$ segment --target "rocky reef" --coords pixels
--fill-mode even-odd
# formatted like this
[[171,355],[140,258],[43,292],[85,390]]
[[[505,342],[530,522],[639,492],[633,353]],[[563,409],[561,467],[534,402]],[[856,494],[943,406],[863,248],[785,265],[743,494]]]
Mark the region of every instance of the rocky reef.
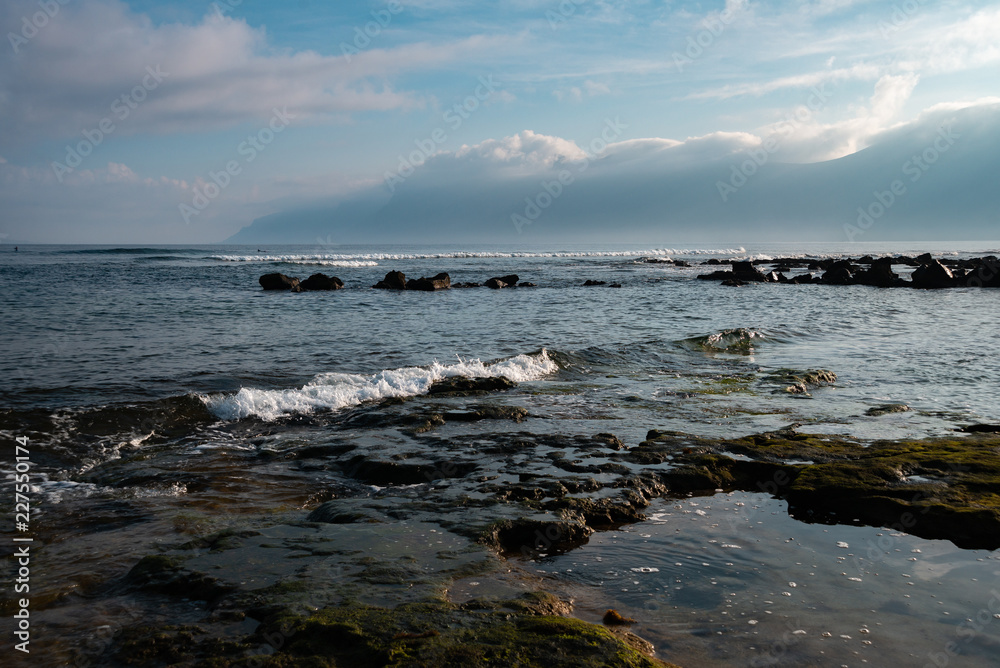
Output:
[[[929,253],[914,257],[904,256],[874,258],[870,256],[832,260],[804,260],[800,258],[780,258],[768,260],[733,261],[731,270],[719,270],[697,276],[702,280],[718,280],[729,286],[738,287],[754,283],[813,284],[834,285],[863,285],[883,288],[904,287],[924,289],[1000,287],[1000,260],[995,256],[966,259],[947,258],[935,259]],[[910,281],[895,272],[897,265],[912,268]],[[705,264],[726,264],[718,260],[709,260]],[[788,275],[794,270],[806,270],[793,276]]]

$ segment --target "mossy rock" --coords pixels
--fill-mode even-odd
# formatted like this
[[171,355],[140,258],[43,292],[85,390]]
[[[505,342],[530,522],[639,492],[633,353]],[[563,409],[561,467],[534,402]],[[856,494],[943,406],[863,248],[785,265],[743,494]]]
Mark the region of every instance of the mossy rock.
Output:
[[[795,433],[790,429],[751,436],[674,454],[675,467],[661,474],[673,492],[719,489],[766,492],[788,500],[792,515],[803,520],[842,522],[856,519],[873,526],[886,526],[925,538],[948,539],[964,549],[1000,549],[1000,436],[983,434],[965,437],[901,441],[880,441],[869,444],[845,438]],[[751,461],[734,460],[724,452],[734,452],[750,457]],[[786,463],[793,460],[804,460],[809,463]],[[919,483],[910,476],[920,476]]]
[[361,605],[348,605],[328,608],[305,618],[285,618],[269,621],[258,632],[259,638],[282,639],[274,654],[258,664],[264,666],[338,666],[379,667],[495,666],[560,668],[604,666],[650,668],[670,665],[643,654],[617,635],[599,626],[571,618],[538,613],[542,609],[552,609],[551,595],[485,604],[475,602],[466,606],[456,606],[445,603],[424,603],[404,604],[392,610]]

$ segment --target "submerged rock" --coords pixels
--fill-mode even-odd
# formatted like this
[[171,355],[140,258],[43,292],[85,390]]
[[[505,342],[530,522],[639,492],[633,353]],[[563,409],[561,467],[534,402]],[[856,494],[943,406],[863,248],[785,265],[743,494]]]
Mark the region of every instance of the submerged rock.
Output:
[[894,404],[886,404],[870,408],[865,413],[865,415],[875,417],[896,413],[907,412],[911,410],[908,405],[900,403],[896,403]]
[[299,278],[290,277],[280,273],[271,273],[263,275],[259,278],[259,282],[264,290],[290,290],[299,285]]

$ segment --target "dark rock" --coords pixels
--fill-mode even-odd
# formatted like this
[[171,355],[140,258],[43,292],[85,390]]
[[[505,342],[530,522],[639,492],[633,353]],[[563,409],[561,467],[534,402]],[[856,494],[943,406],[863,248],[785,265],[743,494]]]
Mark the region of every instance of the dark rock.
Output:
[[516,387],[517,383],[505,377],[496,377],[476,378],[458,377],[443,379],[432,384],[428,394],[435,395],[469,396],[490,392],[508,390]]
[[920,289],[936,289],[947,288],[956,286],[956,280],[951,270],[936,260],[931,260],[930,262],[923,264],[913,271],[911,282],[912,287]]
[[455,289],[473,288],[482,287],[482,284],[474,282],[462,282],[458,283],[454,283],[451,287]]
[[622,284],[618,283],[613,283],[608,285],[609,288],[621,288],[623,287]]
[[342,280],[336,277],[330,277],[322,273],[318,273],[312,275],[297,286],[303,291],[325,291],[338,290],[343,288],[344,284]]
[[478,468],[475,463],[458,461],[450,459],[430,464],[410,464],[393,461],[371,460],[361,454],[344,463],[343,468],[346,475],[366,483],[381,486],[418,484],[431,482],[439,479],[464,477]]
[[746,261],[732,262],[733,272],[733,276],[736,280],[746,282],[764,282],[767,280],[765,275],[758,269],[754,266],[753,262]]
[[264,290],[290,290],[299,285],[299,279],[287,276],[280,273],[263,274],[259,279],[260,284]]
[[834,285],[848,285],[854,283],[854,276],[848,268],[840,266],[828,270],[822,275],[821,280],[824,283]]
[[376,289],[402,290],[406,290],[406,279],[404,273],[397,271],[390,271],[385,276],[383,280],[372,287]]
[[406,284],[406,290],[433,291],[449,289],[451,286],[450,276],[446,273],[440,273],[431,278],[426,278],[422,277],[418,279],[411,279]]
[[534,283],[530,282],[521,282],[523,283],[519,283],[518,287],[536,287],[538,286]]
[[859,272],[855,278],[857,282],[863,285],[886,288],[900,285],[902,281],[898,275],[892,270],[892,258],[881,258],[872,262],[870,268],[865,271]]
[[526,519],[496,521],[482,532],[479,538],[480,542],[503,554],[519,554],[532,558],[542,553],[549,554],[565,552],[586,543],[593,532],[592,528],[580,522],[562,521],[545,521]]
[[697,276],[697,279],[702,280],[735,280],[733,271],[718,270],[707,274],[701,274]]
[[582,285],[586,287],[593,286],[602,286],[608,284],[604,281],[601,281],[589,279]]
[[1000,425],[980,424],[974,424],[962,428],[961,431],[968,433],[1000,433]]
[[493,277],[487,280],[485,284],[488,287],[492,289],[501,289],[507,287],[516,287],[519,277],[513,274],[499,277]]
[[789,282],[792,284],[810,284],[816,281],[815,280],[813,274],[808,273],[793,277]]
[[726,279],[721,284],[722,286],[733,287],[742,287],[748,284],[741,281],[734,279]]

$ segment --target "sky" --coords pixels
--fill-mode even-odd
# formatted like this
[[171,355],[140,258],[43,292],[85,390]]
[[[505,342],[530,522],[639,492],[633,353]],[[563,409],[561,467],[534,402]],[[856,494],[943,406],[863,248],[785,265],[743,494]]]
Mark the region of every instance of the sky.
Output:
[[264,2],[260,0],[168,3],[108,0],[5,0],[0,12],[0,243],[216,243],[228,238],[256,219],[377,192],[389,199],[418,176],[426,190],[453,188],[463,174],[477,174],[476,189],[516,172],[521,177],[560,165],[654,154],[676,170],[741,159],[766,145],[772,163],[811,164],[844,158],[953,110],[981,108],[995,117],[1000,101],[1000,6],[990,2],[827,0],[809,2],[553,0],[480,1],[434,0]]

